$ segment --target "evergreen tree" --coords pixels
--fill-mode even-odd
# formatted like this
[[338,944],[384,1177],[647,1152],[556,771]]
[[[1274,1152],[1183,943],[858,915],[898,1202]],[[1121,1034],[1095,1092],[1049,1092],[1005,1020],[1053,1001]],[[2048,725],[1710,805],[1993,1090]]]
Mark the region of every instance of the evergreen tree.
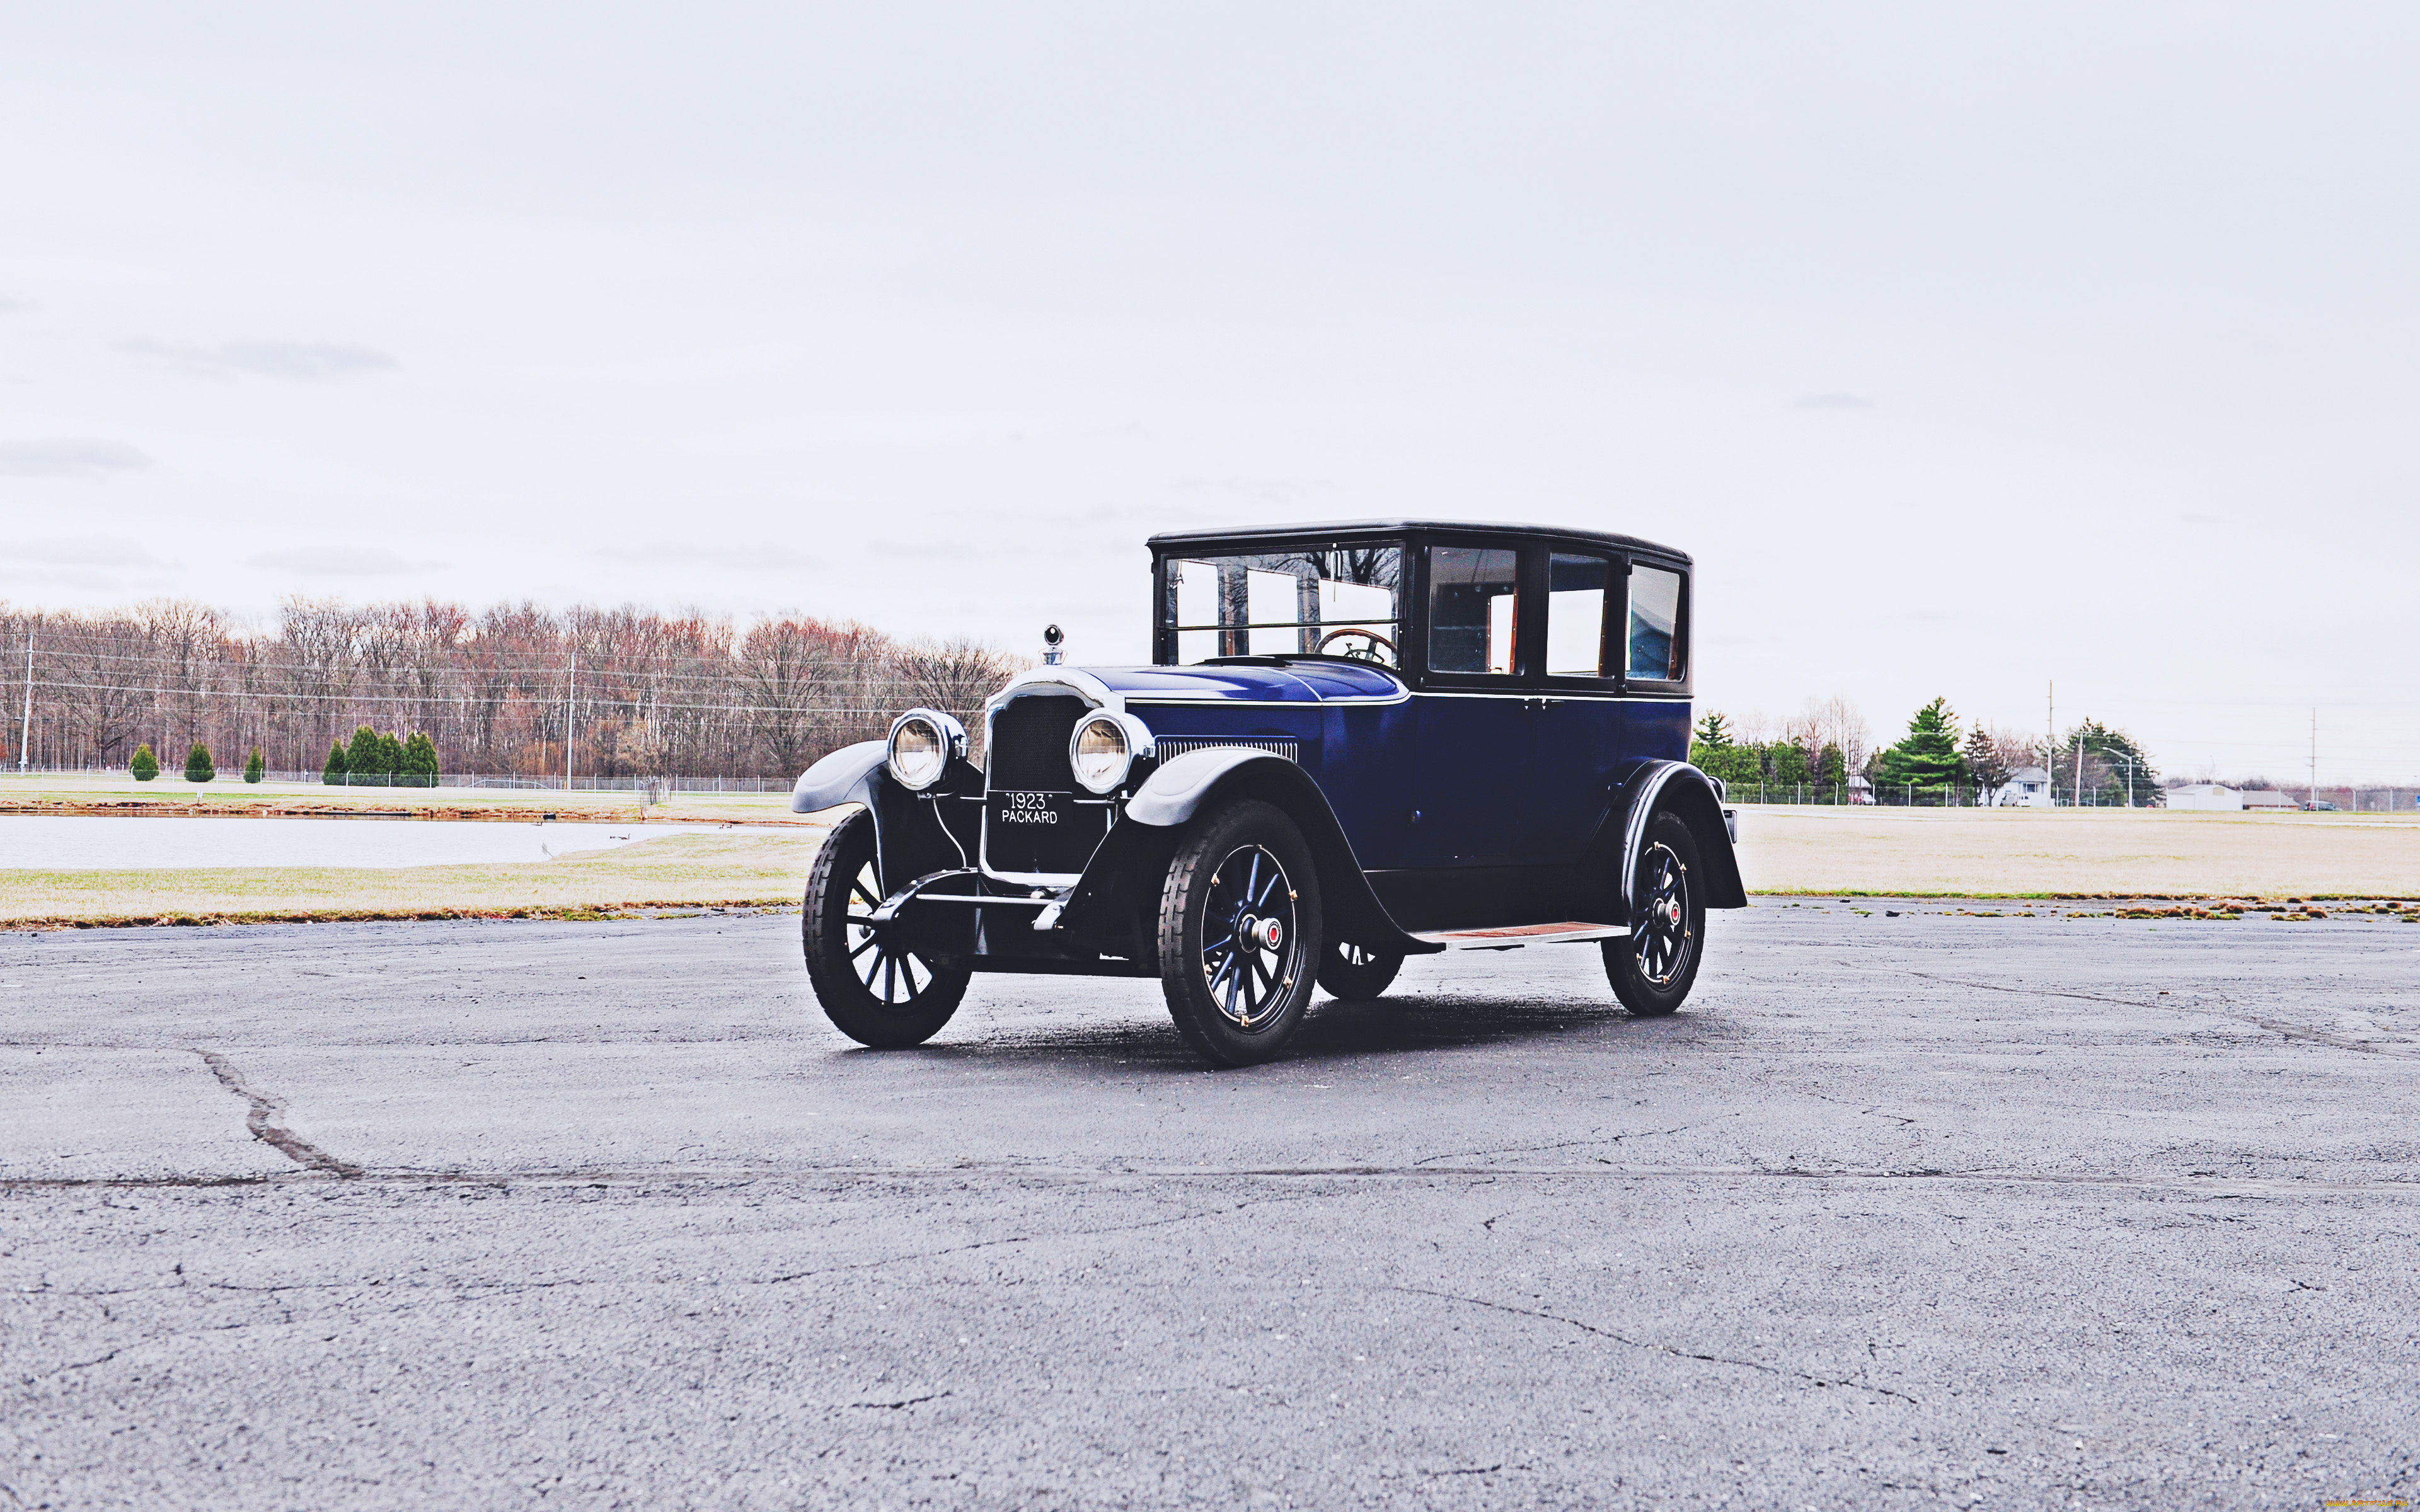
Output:
[[[2070,733],[2051,763],[2054,790],[2062,803],[2122,808],[2128,806],[2130,784],[2133,806],[2155,806],[2165,800],[2157,772],[2130,735],[2088,718]],[[2078,788],[2078,752],[2082,752],[2081,795]]]
[[243,780],[251,785],[262,782],[265,773],[265,764],[261,749],[256,746],[252,749],[243,770]]
[[155,779],[161,770],[160,765],[149,746],[146,743],[138,745],[130,762],[130,772],[137,781],[149,781]]
[[414,732],[403,744],[403,769],[412,779],[412,786],[435,787],[439,772],[439,760],[432,739],[425,732]]
[[1923,788],[1947,786],[1960,779],[1963,764],[1960,756],[1956,717],[1943,698],[1936,698],[1914,715],[1907,736],[1883,754],[1883,781]]
[[214,780],[216,774],[212,758],[205,744],[197,741],[192,747],[186,759],[183,775],[186,781],[196,783],[205,783]]
[[323,771],[323,783],[330,785],[343,785],[347,779],[348,766],[348,754],[345,743],[341,740],[333,742]]
[[1847,776],[1845,756],[1838,745],[1826,744],[1820,752],[1814,764],[1813,779],[1818,784],[1828,787],[1835,787],[1845,783]]
[[400,777],[406,771],[402,743],[395,733],[380,733],[379,736],[379,770],[387,774],[385,785],[398,785]]
[[1719,712],[1710,712],[1700,719],[1693,737],[1693,743],[1715,748],[1727,748],[1733,744],[1727,717]]
[[2000,754],[1997,744],[1987,730],[1978,726],[1969,733],[1963,749],[1963,757],[1969,772],[1978,790],[1996,791],[2009,780],[2010,769]]
[[1792,787],[1805,783],[1810,779],[1806,751],[1792,741],[1780,741],[1768,748],[1767,769],[1771,782],[1776,786]]
[[380,733],[374,727],[365,724],[357,728],[347,752],[346,765],[351,780],[362,785],[383,784],[387,779],[384,775],[394,768],[384,761]]

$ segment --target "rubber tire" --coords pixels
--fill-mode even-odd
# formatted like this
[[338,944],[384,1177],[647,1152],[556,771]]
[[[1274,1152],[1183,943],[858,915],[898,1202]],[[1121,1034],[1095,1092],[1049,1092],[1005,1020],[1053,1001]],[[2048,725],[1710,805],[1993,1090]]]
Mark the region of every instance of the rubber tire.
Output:
[[1405,958],[1399,952],[1373,953],[1370,961],[1357,963],[1346,960],[1342,952],[1351,942],[1331,941],[1323,954],[1317,976],[1318,985],[1341,1001],[1364,1001],[1382,996],[1400,970]]
[[1683,923],[1690,943],[1681,969],[1668,983],[1659,985],[1648,980],[1639,965],[1633,938],[1604,941],[1602,948],[1607,975],[1617,997],[1633,1015],[1646,1017],[1670,1015],[1682,1006],[1692,987],[1703,955],[1704,930],[1703,875],[1699,847],[1686,823],[1668,810],[1652,817],[1643,837],[1637,873],[1633,879],[1634,898],[1646,891],[1654,846],[1668,846],[1680,862],[1683,882]]
[[802,944],[810,982],[828,1018],[842,1033],[862,1044],[878,1049],[907,1048],[924,1042],[944,1026],[960,1005],[972,974],[969,967],[934,968],[917,957],[931,976],[925,989],[902,1004],[887,1004],[852,970],[846,940],[850,886],[870,861],[880,877],[872,813],[861,810],[832,829],[814,857],[804,899]]
[[[1308,964],[1322,960],[1320,897],[1315,863],[1295,823],[1281,810],[1264,802],[1245,800],[1196,817],[1169,864],[1160,908],[1158,951],[1164,993],[1173,1022],[1188,1046],[1216,1067],[1239,1067],[1265,1062],[1278,1055],[1299,1026],[1315,986],[1316,973]],[[1235,1026],[1218,1010],[1202,965],[1207,895],[1218,866],[1239,848],[1256,843],[1277,858],[1292,886],[1295,914],[1294,948],[1285,960],[1295,968],[1275,1011],[1264,1026],[1248,1031]]]

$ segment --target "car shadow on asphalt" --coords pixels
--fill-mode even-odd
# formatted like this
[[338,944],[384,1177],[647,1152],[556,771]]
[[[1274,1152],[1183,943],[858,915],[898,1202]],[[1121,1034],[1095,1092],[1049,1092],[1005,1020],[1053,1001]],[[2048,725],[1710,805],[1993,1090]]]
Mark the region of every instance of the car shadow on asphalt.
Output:
[[[1348,1003],[1322,998],[1273,1067],[1435,1051],[1547,1041],[1584,1036],[1599,1046],[1664,1050],[1730,1037],[1722,1022],[1684,1011],[1666,1018],[1637,1018],[1612,1005],[1579,1007],[1567,1000],[1425,996]],[[1199,1072],[1209,1068],[1184,1044],[1172,1023],[1125,1020],[1113,1024],[1071,1024],[1038,1029],[1027,1026],[970,1040],[927,1044],[900,1054],[974,1063],[1045,1061],[1094,1070]]]

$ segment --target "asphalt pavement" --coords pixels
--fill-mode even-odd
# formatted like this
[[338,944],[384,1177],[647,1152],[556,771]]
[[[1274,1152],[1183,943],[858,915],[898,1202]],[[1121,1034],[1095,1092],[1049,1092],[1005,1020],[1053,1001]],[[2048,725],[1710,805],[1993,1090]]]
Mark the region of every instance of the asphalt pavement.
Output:
[[795,918],[120,930],[0,939],[0,1507],[1006,1507],[1011,1506],[2318,1507],[2332,1500],[2420,1498],[2420,928],[2373,917],[2289,923],[2006,917],[2009,904],[1761,903],[1712,920],[1708,966],[1682,1015],[1634,1021],[1614,1005],[1592,947],[1415,961],[1383,1002],[1319,1005],[1288,1059],[1218,1073],[1187,1059],[1150,982],[981,977],[944,1036],[916,1052],[858,1051],[821,1021],[799,966]]

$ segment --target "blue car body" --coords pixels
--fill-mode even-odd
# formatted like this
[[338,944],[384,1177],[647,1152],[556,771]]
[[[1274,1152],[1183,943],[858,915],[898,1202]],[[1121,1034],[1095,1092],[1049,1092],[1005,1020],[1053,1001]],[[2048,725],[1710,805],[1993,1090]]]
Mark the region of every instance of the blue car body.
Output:
[[[806,812],[854,800],[874,810],[886,903],[879,919],[933,959],[987,970],[1152,975],[1160,878],[1183,828],[1206,809],[1249,798],[1274,804],[1295,820],[1316,856],[1331,936],[1386,953],[1422,954],[1490,932],[1553,925],[1632,928],[1631,862],[1649,819],[1667,811],[1685,822],[1703,859],[1705,906],[1745,906],[1720,786],[1686,764],[1691,711],[1688,556],[1630,536],[1541,527],[1391,519],[1154,537],[1155,664],[1141,667],[1039,667],[1014,679],[984,709],[982,766],[954,750],[943,777],[911,793],[876,741],[836,751],[799,779],[792,807]],[[1070,732],[1098,710],[1123,717],[1135,750],[1124,782],[1096,795],[1070,779]]]

